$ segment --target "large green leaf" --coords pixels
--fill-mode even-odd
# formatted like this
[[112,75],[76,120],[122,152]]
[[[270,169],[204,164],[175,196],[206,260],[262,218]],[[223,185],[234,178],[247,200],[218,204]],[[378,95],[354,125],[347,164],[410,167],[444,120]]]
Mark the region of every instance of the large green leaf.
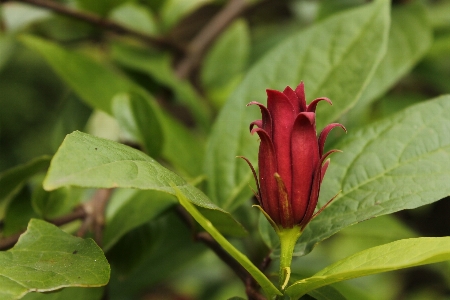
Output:
[[247,184],[252,177],[247,165],[243,162],[236,160],[235,156],[242,155],[255,162],[257,153],[256,138],[249,135],[248,126],[251,121],[259,118],[257,108],[246,108],[245,104],[253,100],[264,102],[266,88],[282,90],[288,85],[295,87],[302,79],[305,83],[308,101],[320,96],[326,96],[332,99],[334,106],[322,105],[318,108],[318,124],[319,128],[339,117],[356,102],[382,58],[386,49],[389,24],[389,1],[375,1],[374,3],[337,15],[293,36],[274,49],[253,67],[237,90],[232,94],[218,118],[212,131],[205,159],[205,170],[208,177],[208,194],[219,206],[229,209],[236,207],[240,201],[250,195]]
[[337,198],[316,218],[308,225],[300,238],[296,248],[296,255],[302,255],[311,251],[315,244],[348,226],[371,218],[405,209],[411,209],[434,202],[450,195],[450,117],[447,113],[450,109],[450,96],[443,96],[411,107],[387,119],[376,123],[354,133],[351,132],[335,147],[344,151],[333,156],[329,169],[322,184],[320,203],[324,203],[341,190]]
[[7,170],[0,174],[0,219],[3,219],[5,210],[9,203],[11,201],[15,194],[19,192],[25,182],[33,176],[39,172],[43,171],[48,168],[50,162],[51,156],[43,156],[34,159],[26,163]]
[[204,217],[188,200],[181,192],[180,190],[176,189],[177,197],[181,204],[202,227],[213,237],[216,242],[247,270],[268,296],[272,298],[277,295],[281,295],[281,293],[265,275],[262,271],[251,262],[246,255],[241,252],[236,248],[226,239],[223,236],[212,224],[209,220]]
[[113,188],[117,187],[161,191],[175,196],[175,192],[171,185],[175,185],[191,202],[200,207],[210,210],[215,214],[211,221],[221,224],[220,228],[223,232],[233,234],[243,234],[243,229],[238,223],[234,221],[230,214],[214,205],[201,191],[189,184],[179,176],[165,168],[144,153],[127,146],[79,132],[75,132],[68,135],[53,158],[48,172],[44,182],[44,189],[51,190],[64,186],[71,186],[105,188]]
[[322,270],[311,277],[296,282],[286,289],[286,294],[293,299],[297,299],[302,295],[312,290],[333,283],[353,278],[410,267],[450,260],[450,237],[440,237],[438,238],[418,238],[402,240],[368,249],[341,260]]
[[101,249],[90,239],[82,239],[68,234],[51,224],[40,220],[32,219],[29,224],[28,229],[19,239],[17,243],[12,249],[0,253],[0,298],[5,300],[14,299],[19,299],[29,292],[42,292],[55,290],[64,287],[91,287],[107,285],[109,279],[110,269],[107,261]]
[[420,1],[416,1],[409,4],[396,6],[393,7],[391,16],[392,22],[390,30],[388,46],[386,54],[377,69],[370,83],[364,91],[357,105],[365,105],[387,91],[396,82],[410,70],[428,50],[432,41],[432,31],[430,23],[428,19],[425,6]]

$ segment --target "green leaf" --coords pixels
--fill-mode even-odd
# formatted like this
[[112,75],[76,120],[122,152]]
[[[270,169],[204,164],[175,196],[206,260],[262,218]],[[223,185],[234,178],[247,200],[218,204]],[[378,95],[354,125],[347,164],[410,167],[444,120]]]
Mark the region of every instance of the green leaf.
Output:
[[343,295],[336,289],[330,286],[325,286],[308,292],[308,296],[309,295],[317,300],[346,300],[347,298]]
[[46,219],[50,219],[55,218],[69,212],[78,202],[72,194],[73,190],[67,187],[63,187],[50,192],[44,190],[40,184],[34,189],[32,197],[32,206],[35,212],[39,214],[42,218]]
[[282,90],[288,85],[295,88],[302,79],[305,83],[308,100],[327,95],[333,102],[333,106],[323,105],[318,107],[318,128],[338,118],[357,101],[385,52],[389,26],[389,1],[375,1],[374,3],[334,16],[306,30],[294,35],[274,49],[253,67],[237,90],[231,96],[218,117],[211,134],[204,164],[208,180],[208,194],[213,201],[225,209],[235,208],[252,193],[246,184],[253,178],[246,163],[235,159],[239,154],[255,162],[257,155],[256,138],[250,135],[248,128],[250,122],[260,118],[257,108],[246,108],[244,105],[254,100],[264,102],[266,88]]
[[243,76],[243,73],[247,64],[250,48],[250,35],[248,27],[245,21],[241,20],[237,20],[221,35],[211,48],[207,54],[202,65],[200,76],[203,86],[212,102],[218,107],[222,106],[229,95],[235,88]]
[[198,0],[194,1],[176,0],[165,0],[160,12],[161,18],[161,24],[163,27],[164,31],[166,31],[175,25],[181,18],[190,13],[202,5],[212,1],[210,0]]
[[211,113],[205,104],[205,100],[201,97],[187,80],[182,80],[177,77],[173,70],[173,58],[165,53],[150,53],[147,48],[132,46],[118,43],[114,45],[112,53],[114,60],[125,67],[142,72],[148,75],[160,84],[169,88],[173,91],[175,98],[179,103],[188,107],[195,120],[201,125],[203,129],[208,130],[210,125]]
[[127,2],[129,0],[98,0],[94,1],[86,0],[76,0],[77,6],[82,9],[93,12],[102,16],[106,16],[110,10],[111,11],[114,7],[121,5],[123,3]]
[[162,156],[174,165],[177,171],[191,178],[192,178],[202,175],[202,162],[205,150],[205,141],[191,132],[184,126],[174,119],[167,116],[161,119],[161,124],[164,134],[164,146],[162,150]]
[[387,52],[377,69],[372,79],[358,102],[357,107],[366,105],[383,94],[390,88],[416,64],[420,60],[430,47],[432,40],[432,31],[425,7],[420,1],[415,1],[408,4],[393,7],[391,16],[392,22],[390,30]]
[[131,230],[151,220],[160,214],[169,207],[174,205],[176,201],[173,196],[164,193],[148,190],[136,190],[120,189],[115,191],[108,204],[106,212],[106,225],[103,238],[103,248],[105,252],[112,247],[122,236]]
[[411,209],[437,201],[450,194],[450,145],[450,118],[447,113],[450,109],[450,96],[443,96],[411,107],[389,118],[373,124],[355,133],[350,132],[336,147],[344,152],[333,156],[331,163],[323,182],[319,202],[323,204],[341,190],[337,198],[316,218],[308,225],[300,238],[296,248],[296,255],[303,255],[311,251],[314,245],[342,229],[353,224],[378,216],[388,214],[405,209]]
[[76,287],[72,288],[64,288],[60,290],[49,293],[29,293],[22,298],[22,300],[69,300],[73,299],[92,300],[98,300],[102,299],[104,288],[83,288]]
[[5,237],[25,231],[29,222],[31,218],[35,218],[39,217],[33,209],[30,199],[31,197],[30,192],[28,188],[24,187],[14,198],[8,206],[3,221],[3,225],[1,231],[1,235]]
[[270,298],[277,295],[282,295],[281,293],[273,284],[248,258],[248,257],[237,249],[226,239],[222,235],[214,226],[211,221],[205,218],[188,200],[185,196],[178,188],[174,186],[177,197],[181,204],[198,223],[215,239],[217,243],[245,268],[261,287]]
[[18,299],[30,292],[42,292],[55,290],[64,287],[91,287],[107,285],[109,279],[110,269],[102,251],[93,240],[78,238],[64,232],[55,226],[43,221],[32,219],[29,224],[28,229],[19,239],[17,243],[12,249],[0,253],[0,298],[5,300]]
[[48,168],[50,162],[51,156],[41,156],[30,161],[24,164],[17,166],[6,171],[0,174],[0,202],[4,201],[8,198],[16,191],[22,187],[23,183],[30,179],[34,175]]
[[297,299],[304,294],[317,288],[348,279],[410,267],[450,260],[450,237],[440,237],[438,238],[418,238],[402,240],[376,247],[365,250],[337,262],[317,273],[311,277],[296,282],[286,289],[286,294],[292,298]]
[[53,43],[31,36],[21,36],[20,39],[26,46],[42,55],[55,71],[58,75],[62,77],[73,90],[87,103],[91,106],[111,114],[111,102],[114,96],[118,94],[133,91],[136,87],[133,83],[113,70],[79,53],[70,52]]
[[120,94],[114,97],[112,101],[112,109],[115,117],[123,130],[143,145],[146,151],[150,156],[158,158],[164,144],[162,130],[157,117],[147,99],[135,93],[130,94]]
[[51,190],[64,186],[94,187],[99,188],[133,188],[159,191],[175,195],[175,191],[170,185],[175,184],[186,196],[190,201],[196,205],[212,211],[220,220],[226,219],[224,226],[220,226],[222,232],[239,235],[244,233],[244,229],[232,218],[230,214],[214,205],[200,190],[186,183],[186,181],[174,173],[163,167],[157,162],[142,152],[124,145],[76,131],[68,135],[53,158],[48,172],[44,182],[44,189]]
[[157,25],[155,19],[150,10],[146,7],[142,5],[132,2],[128,2],[114,9],[110,14],[110,19],[117,22],[122,24],[126,27],[146,34],[153,35],[157,34]]
[[31,178],[31,177],[39,172],[43,171],[48,168],[50,162],[51,156],[41,156],[30,161],[25,164],[17,166],[6,171],[0,174],[0,219],[3,219],[5,210],[9,203],[11,201],[15,194],[19,192],[25,182]]

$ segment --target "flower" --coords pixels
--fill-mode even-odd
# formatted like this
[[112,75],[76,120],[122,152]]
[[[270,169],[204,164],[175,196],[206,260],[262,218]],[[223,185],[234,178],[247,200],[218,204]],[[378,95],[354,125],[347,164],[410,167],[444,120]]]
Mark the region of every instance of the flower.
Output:
[[288,86],[283,92],[267,89],[267,107],[257,102],[251,102],[247,105],[258,105],[263,119],[254,121],[250,125],[251,134],[258,133],[260,141],[258,160],[259,168],[259,181],[251,163],[245,158],[253,172],[258,190],[255,194],[263,211],[277,227],[290,228],[297,226],[303,229],[332,199],[314,215],[318,199],[321,183],[330,161],[326,159],[330,154],[339,150],[332,150],[323,154],[325,141],[330,131],[335,127],[340,127],[346,131],[345,127],[338,123],[333,123],[326,126],[318,137],[316,133],[315,112],[317,104],[321,101],[325,101],[332,105],[331,101],[327,98],[317,98],[308,105],[306,104],[303,81],[294,90]]

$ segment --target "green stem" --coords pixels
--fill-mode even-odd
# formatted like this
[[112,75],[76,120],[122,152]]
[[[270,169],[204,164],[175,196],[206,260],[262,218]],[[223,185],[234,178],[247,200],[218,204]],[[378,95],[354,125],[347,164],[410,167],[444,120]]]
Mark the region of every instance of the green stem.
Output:
[[278,228],[277,233],[279,237],[280,241],[281,250],[280,257],[279,285],[282,291],[285,289],[289,280],[291,271],[290,267],[292,259],[294,249],[297,241],[301,234],[301,230],[299,226],[295,226],[292,228]]

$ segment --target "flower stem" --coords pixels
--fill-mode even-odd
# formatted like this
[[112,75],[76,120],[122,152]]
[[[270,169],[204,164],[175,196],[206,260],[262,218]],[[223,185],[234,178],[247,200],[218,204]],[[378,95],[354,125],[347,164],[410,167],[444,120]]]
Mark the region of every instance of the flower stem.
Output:
[[292,259],[294,248],[298,239],[301,234],[301,230],[299,226],[295,226],[292,228],[278,228],[277,233],[279,237],[281,247],[280,260],[279,281],[279,285],[282,291],[284,290],[288,283],[290,277],[291,271],[290,267]]

